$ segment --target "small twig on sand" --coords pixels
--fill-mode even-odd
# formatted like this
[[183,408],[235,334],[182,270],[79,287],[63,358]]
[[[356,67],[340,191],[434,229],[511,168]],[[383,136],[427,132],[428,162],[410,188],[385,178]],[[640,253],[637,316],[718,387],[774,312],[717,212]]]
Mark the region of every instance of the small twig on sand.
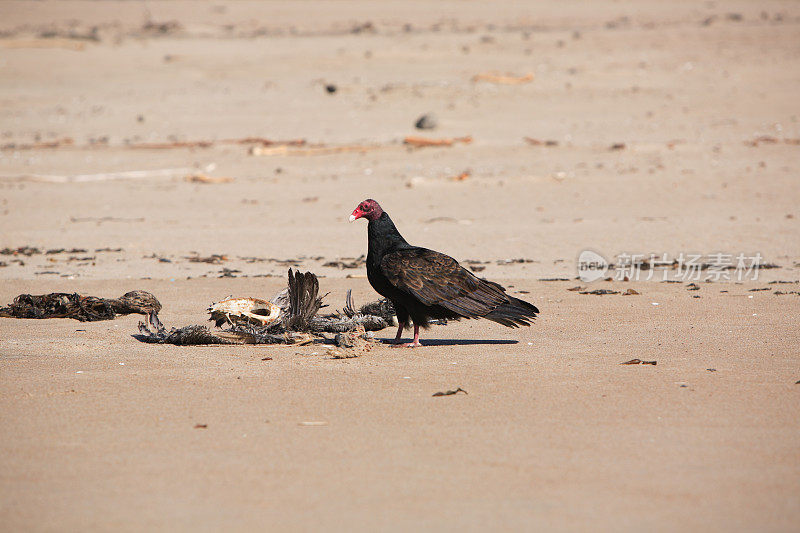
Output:
[[484,81],[499,84],[504,84],[513,85],[527,83],[534,79],[534,74],[530,72],[522,76],[508,75],[502,75],[495,72],[488,72],[486,73],[480,73],[473,76],[472,80],[473,82]]
[[192,183],[210,184],[223,183],[229,183],[234,181],[234,178],[230,177],[214,177],[201,173],[197,173],[195,174],[191,174],[184,177],[185,181]]
[[413,136],[408,136],[403,140],[404,144],[413,147],[432,147],[451,146],[457,143],[470,144],[473,140],[471,136],[460,137],[456,138],[449,138],[435,139]]
[[657,365],[657,361],[653,360],[654,361],[646,361],[636,358],[638,359],[631,359],[631,360],[620,363],[622,365],[636,365],[640,364],[645,365],[653,365],[653,366]]

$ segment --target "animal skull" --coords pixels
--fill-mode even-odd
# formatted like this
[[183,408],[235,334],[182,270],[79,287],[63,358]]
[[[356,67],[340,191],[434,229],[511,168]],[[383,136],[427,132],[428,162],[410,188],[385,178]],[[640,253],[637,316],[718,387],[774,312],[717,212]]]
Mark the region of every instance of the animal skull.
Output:
[[208,309],[209,314],[211,315],[210,320],[215,320],[217,327],[225,323],[234,324],[243,322],[256,324],[262,326],[272,325],[280,320],[281,310],[278,306],[270,302],[253,298],[229,298],[220,302],[212,304]]

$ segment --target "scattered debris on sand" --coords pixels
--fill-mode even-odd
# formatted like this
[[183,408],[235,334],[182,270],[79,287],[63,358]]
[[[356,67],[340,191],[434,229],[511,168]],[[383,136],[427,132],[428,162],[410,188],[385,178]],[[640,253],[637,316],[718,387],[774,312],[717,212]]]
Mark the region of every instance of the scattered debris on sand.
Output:
[[800,145],[800,139],[794,138],[787,138],[779,139],[775,137],[767,135],[762,135],[750,140],[744,141],[745,146],[756,147],[762,144],[777,144],[781,142],[788,145]]
[[538,146],[553,147],[558,146],[559,142],[555,140],[541,140],[529,137],[524,137],[524,140],[529,144],[534,146]]
[[133,149],[158,150],[184,148],[209,148],[214,145],[214,141],[201,140],[196,141],[174,141],[159,143],[142,143],[130,144],[126,147]]
[[93,174],[69,175],[58,175],[26,174],[8,177],[4,175],[3,179],[32,182],[53,183],[75,183],[96,182],[130,180],[159,178],[166,178],[171,179],[183,176],[194,171],[192,168],[166,168],[168,169],[146,170],[139,170],[116,172]]
[[146,321],[156,327],[161,327],[157,314],[163,308],[154,295],[146,291],[136,290],[131,291],[116,299],[109,299],[91,296],[86,296],[75,293],[53,293],[42,295],[21,294],[8,306],[0,309],[0,317],[36,319],[57,318],[71,318],[81,321],[96,321],[113,319],[118,315],[124,315],[136,313],[145,315]]
[[223,254],[213,254],[209,256],[203,256],[197,255],[186,257],[189,262],[197,263],[220,264],[228,260],[227,256]]
[[94,222],[99,225],[104,222],[143,222],[145,221],[144,217],[124,217],[105,216],[101,217],[71,217],[69,221],[73,223]]
[[342,258],[335,260],[325,262],[322,266],[325,267],[331,267],[340,269],[354,269],[362,267],[366,264],[366,258],[363,254],[357,258]]
[[[297,147],[306,145],[306,139],[273,140],[261,137],[245,137],[215,140],[202,139],[198,140],[170,140],[163,142],[128,142],[114,147],[136,150],[204,149],[211,148],[217,145],[254,145],[263,147],[274,146],[293,146]],[[88,144],[78,145],[72,137],[65,137],[48,141],[38,141],[30,143],[8,143],[0,145],[0,149],[7,150],[32,150],[62,148],[85,149],[97,149],[112,147],[106,136],[99,139],[91,139]],[[144,116],[140,114],[139,121],[144,122]]]
[[434,393],[431,395],[434,397],[446,396],[455,395],[460,392],[463,392],[464,394],[468,394],[466,390],[465,390],[460,387],[456,388],[458,389],[452,390],[442,391]]
[[75,145],[74,139],[70,137],[65,137],[60,139],[56,139],[51,141],[38,141],[31,143],[8,143],[0,146],[0,149],[5,150],[31,150],[50,149],[62,147],[71,147]]
[[41,254],[42,252],[39,248],[28,246],[24,246],[16,248],[9,248],[7,247],[0,250],[0,255],[15,255],[13,256],[22,255],[28,257],[37,254]]
[[[71,138],[67,138],[29,143],[7,143],[1,146],[1,150],[32,150],[66,148],[77,150],[107,149],[111,147],[132,150],[151,150],[156,151],[182,149],[192,150],[213,148],[219,145],[249,145],[248,153],[253,156],[304,156],[336,154],[349,152],[360,153],[399,146],[397,142],[368,144],[355,143],[351,144],[330,145],[322,143],[310,144],[304,139],[274,140],[258,137],[239,138],[215,140],[172,140],[164,142],[154,142],[140,143],[128,142],[118,146],[110,144],[106,138],[101,141],[94,139],[87,143],[79,145]],[[61,183],[165,177],[183,177],[188,181],[204,183],[213,182],[222,182],[223,178],[213,178],[204,174],[198,174],[195,169],[187,168],[178,169],[148,170],[115,172],[89,175],[66,176],[54,175],[25,175],[4,177],[18,180]],[[408,136],[403,141],[404,145],[414,147],[447,147],[458,143],[467,144],[472,142],[472,136],[436,139],[413,136]],[[419,129],[431,129],[435,119],[427,115],[420,118],[417,122]]]
[[[496,261],[497,266],[498,265],[522,264],[527,263],[535,263],[538,262],[532,259],[524,258],[510,258],[506,259],[500,259]],[[552,278],[560,280],[565,278]]]
[[50,249],[45,252],[46,255],[52,255],[64,253],[74,254],[87,253],[88,251],[87,249],[79,248],[73,248],[68,250],[63,248],[59,248],[55,249]]
[[638,359],[631,359],[631,360],[620,363],[622,365],[653,365],[653,366],[657,365],[657,361],[653,360],[654,361],[646,361],[636,358]]
[[594,289],[596,290],[588,291],[583,291],[579,292],[579,294],[586,295],[588,294],[593,295],[603,295],[620,294],[620,291],[615,291],[607,289]]

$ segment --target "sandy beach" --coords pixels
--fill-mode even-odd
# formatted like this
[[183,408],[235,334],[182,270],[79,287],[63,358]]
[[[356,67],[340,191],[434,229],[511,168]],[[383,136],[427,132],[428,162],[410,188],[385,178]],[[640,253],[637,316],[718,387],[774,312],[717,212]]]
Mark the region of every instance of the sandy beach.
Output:
[[[137,288],[158,296],[167,328],[207,323],[206,307],[231,295],[269,299],[285,287],[288,268],[316,273],[328,312],[343,308],[348,289],[359,305],[379,298],[365,277],[366,223],[346,218],[365,197],[378,199],[409,242],[444,252],[542,310],[532,328],[508,329],[486,320],[453,322],[423,331],[421,348],[401,349],[378,343],[358,358],[332,359],[323,346],[173,346],[141,342],[137,314],[104,321],[0,319],[0,530],[7,531],[314,531],[529,531],[794,531],[800,518],[800,170],[800,5],[794,2],[578,1],[551,3],[302,1],[234,2],[66,1],[2,2],[0,19],[0,307],[22,294],[66,292],[114,298]],[[586,250],[600,255],[609,267],[597,281],[579,277],[579,255]],[[623,273],[625,257],[649,261],[651,268]],[[435,115],[434,129],[414,128],[424,114]],[[700,258],[696,277],[682,267],[688,257]],[[442,143],[419,148],[413,137]],[[388,327],[375,335],[386,341],[395,335]],[[657,364],[619,364],[636,359]]]

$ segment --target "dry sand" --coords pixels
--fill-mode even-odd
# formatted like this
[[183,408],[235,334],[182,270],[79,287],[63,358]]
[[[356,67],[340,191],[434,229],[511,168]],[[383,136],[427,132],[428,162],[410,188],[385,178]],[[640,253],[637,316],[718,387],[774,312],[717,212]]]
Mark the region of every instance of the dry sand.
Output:
[[[366,196],[378,199],[410,241],[465,259],[488,261],[482,273],[543,310],[535,327],[512,331],[489,322],[467,321],[429,329],[419,350],[379,346],[357,359],[330,360],[322,347],[179,347],[146,345],[135,338],[138,316],[103,322],[0,320],[0,529],[9,531],[140,530],[589,530],[792,531],[800,520],[800,233],[800,105],[800,5],[793,2],[603,2],[546,4],[459,2],[2,2],[0,15],[0,246],[86,251],[0,256],[0,305],[19,294],[70,291],[109,297],[134,289],[151,290],[165,306],[160,318],[170,327],[205,322],[205,306],[228,295],[269,297],[284,286],[288,265],[317,272],[330,307],[341,307],[348,288],[361,304],[376,298],[361,268],[339,269],[323,263],[366,253],[366,225],[345,223],[350,211]],[[576,256],[589,248],[612,260],[619,253],[759,253],[775,267],[744,283],[702,283],[696,292],[683,283],[576,281]],[[248,156],[249,146],[225,141],[249,137],[307,141],[284,154]],[[405,136],[473,137],[471,144],[410,150],[401,143]],[[535,78],[520,85],[471,80],[486,72]],[[635,296],[579,294],[575,286],[639,291]],[[438,115],[439,128],[420,133],[413,122],[427,111]],[[361,151],[296,153],[311,146],[365,146]],[[147,149],[136,144],[200,141],[209,146]],[[234,181],[206,184],[183,179],[198,174]],[[218,265],[189,260],[212,253],[226,256]],[[435,398],[433,393],[459,387],[469,393]],[[657,366],[618,364],[633,358],[658,361]],[[558,144],[532,146],[525,137]]]

